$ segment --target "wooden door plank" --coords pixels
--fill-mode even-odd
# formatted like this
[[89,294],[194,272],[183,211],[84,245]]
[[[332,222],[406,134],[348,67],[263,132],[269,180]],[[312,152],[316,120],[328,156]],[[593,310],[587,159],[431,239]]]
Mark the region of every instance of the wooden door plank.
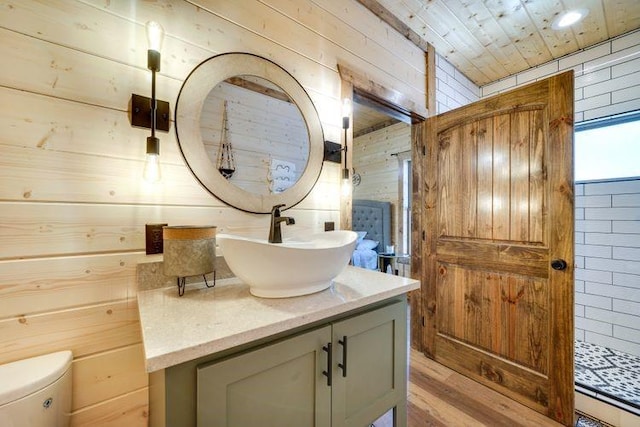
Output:
[[462,136],[460,127],[454,127],[448,131],[439,135],[438,143],[439,147],[438,154],[438,173],[443,179],[439,186],[442,200],[446,202],[440,204],[439,219],[439,235],[443,236],[462,237],[462,203],[464,202],[460,196],[463,190],[461,181],[455,178],[458,176],[456,172],[460,166],[462,158],[462,153],[461,142]]
[[493,158],[493,120],[489,119],[478,121],[477,136],[477,154],[476,158],[477,168],[477,224],[476,237],[484,239],[489,239],[493,238],[493,210],[492,208],[494,195],[493,184],[494,161]]
[[534,247],[507,243],[477,242],[472,243],[466,240],[458,239],[441,239],[437,244],[437,248],[439,259],[444,262],[452,263],[478,269],[494,269],[499,271],[534,275],[540,277],[548,277],[548,268],[547,261],[549,250],[544,247]]
[[547,239],[544,232],[547,218],[547,206],[544,199],[545,194],[544,189],[545,181],[544,164],[549,154],[545,155],[544,136],[548,133],[544,123],[544,115],[542,110],[533,110],[531,113],[530,143],[529,166],[529,216],[528,220],[529,228],[529,240],[532,242],[546,243]]
[[426,154],[422,161],[423,181],[421,182],[423,191],[421,223],[424,225],[420,233],[422,241],[421,287],[424,322],[423,333],[423,352],[430,357],[435,357],[435,339],[437,328],[436,310],[437,290],[436,284],[438,279],[438,269],[436,257],[437,249],[437,236],[439,232],[439,212],[437,203],[439,182],[438,181],[437,165],[439,161],[439,143],[437,135],[438,116],[434,116],[427,119],[424,123],[423,141],[422,142],[426,148]]
[[574,340],[574,328],[565,327],[574,323],[574,213],[573,141],[574,104],[571,97],[574,92],[574,83],[573,72],[566,72],[549,81],[549,91],[552,95],[549,110],[549,137],[554,141],[553,156],[558,160],[550,163],[547,171],[551,184],[549,206],[553,206],[549,214],[549,237],[550,259],[564,259],[568,266],[566,270],[558,271],[550,269],[549,285],[551,301],[555,301],[554,309],[548,314],[554,321],[550,333],[551,341],[554,345],[554,351],[550,353],[549,364],[554,367],[549,374],[551,383],[559,385],[550,391],[550,412],[557,419],[569,425],[573,412],[573,389],[560,385],[565,384],[573,384],[574,374],[573,356]]
[[485,335],[483,332],[487,326],[483,324],[482,313],[482,307],[483,303],[481,297],[484,286],[482,281],[477,280],[473,271],[464,270],[463,287],[460,287],[463,301],[464,301],[464,328],[463,337],[464,341],[474,342],[478,343],[482,346],[487,346],[483,339]]
[[[422,237],[423,229],[423,213],[425,196],[424,183],[426,173],[423,168],[424,164],[423,143],[422,138],[423,126],[411,126],[411,143],[412,173],[411,216],[410,244],[411,260],[411,277],[419,280],[423,273],[423,241]],[[423,299],[423,282],[420,289],[409,293],[410,311],[410,334],[411,348],[423,351],[423,330],[424,326]]]
[[509,240],[510,236],[510,208],[511,203],[510,188],[510,156],[509,137],[511,133],[511,122],[508,114],[502,114],[493,118],[493,178],[492,221],[492,238],[495,240]]
[[512,281],[510,292],[513,303],[509,304],[516,310],[512,319],[515,338],[513,341],[520,344],[515,346],[512,358],[522,365],[528,366],[535,371],[547,376],[549,371],[548,356],[553,346],[549,341],[549,320],[546,308],[549,297],[549,293],[542,280],[535,278],[528,278],[520,281]]
[[461,233],[460,237],[476,237],[477,233],[477,190],[478,192],[477,152],[478,124],[474,123],[468,123],[462,126],[461,132],[466,142],[462,147],[461,154],[461,160],[458,167],[461,172],[462,179],[460,193],[451,196],[461,199],[462,203]]
[[455,326],[455,317],[456,311],[453,279],[448,273],[448,268],[444,265],[439,265],[438,274],[438,280],[436,288],[438,305],[440,312],[437,318],[437,328],[438,332],[454,336],[456,335]]
[[475,350],[459,341],[446,338],[442,336],[437,337],[438,355],[436,360],[461,373],[508,396],[512,399],[524,404],[540,412],[544,413],[548,404],[549,397],[545,392],[547,378],[530,370],[523,373],[516,365],[498,357],[486,354],[473,355]]
[[530,152],[529,147],[529,111],[515,112],[512,116],[510,143],[510,233],[509,240],[517,242],[529,242],[529,184],[528,180],[529,172],[529,156]]

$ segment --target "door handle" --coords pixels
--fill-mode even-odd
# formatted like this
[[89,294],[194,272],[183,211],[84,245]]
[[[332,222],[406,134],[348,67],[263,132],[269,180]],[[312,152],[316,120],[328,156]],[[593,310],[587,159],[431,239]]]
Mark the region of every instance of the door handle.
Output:
[[342,363],[338,363],[338,368],[339,366],[342,370],[342,376],[345,377],[347,376],[347,336],[343,336],[343,339],[338,341],[338,343],[342,345]]
[[567,267],[567,263],[565,260],[561,259],[556,259],[551,261],[551,267],[555,270],[561,271],[566,269]]
[[321,373],[327,377],[327,386],[331,386],[332,384],[332,343],[330,342],[326,344],[328,345],[322,347],[322,348],[326,353],[327,351],[327,370],[323,370]]

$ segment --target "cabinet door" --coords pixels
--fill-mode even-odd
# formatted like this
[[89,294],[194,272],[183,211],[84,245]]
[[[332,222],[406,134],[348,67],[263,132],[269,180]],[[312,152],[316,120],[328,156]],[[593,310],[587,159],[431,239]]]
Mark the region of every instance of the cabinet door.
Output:
[[322,372],[327,369],[328,354],[321,349],[331,340],[331,327],[327,326],[223,361],[197,367],[197,426],[202,427],[259,427],[269,426],[314,427],[330,427],[331,389],[327,384],[327,378]]
[[[395,408],[396,426],[406,426],[406,412],[407,320],[406,302],[403,301],[333,324],[333,342],[334,356],[332,401],[333,405],[332,427],[345,426],[361,427],[370,424],[391,408]],[[347,348],[344,352],[345,336]],[[346,363],[346,377],[343,367]]]

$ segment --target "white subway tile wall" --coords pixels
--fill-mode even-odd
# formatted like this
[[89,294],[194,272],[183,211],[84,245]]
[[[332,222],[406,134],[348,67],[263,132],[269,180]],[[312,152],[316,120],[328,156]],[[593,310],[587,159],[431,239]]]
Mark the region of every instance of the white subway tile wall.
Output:
[[481,96],[485,97],[512,89],[517,86],[547,77],[573,68],[575,72],[575,118],[576,122],[598,118],[640,109],[640,30],[634,31],[571,55],[558,59],[487,85],[481,87]]
[[576,221],[576,230],[583,240],[576,243],[575,299],[576,303],[576,338],[585,341],[640,356],[640,178],[621,181],[576,183],[576,207],[584,216]]
[[476,101],[480,99],[480,88],[461,73],[451,64],[444,58],[436,53],[436,113],[439,114]]

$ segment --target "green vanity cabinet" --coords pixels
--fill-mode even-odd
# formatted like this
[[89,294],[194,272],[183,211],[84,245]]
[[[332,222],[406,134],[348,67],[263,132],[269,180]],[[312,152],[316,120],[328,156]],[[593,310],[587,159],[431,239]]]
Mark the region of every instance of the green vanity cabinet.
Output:
[[406,427],[407,313],[406,298],[394,298],[383,303],[345,315],[338,315],[270,341],[264,341],[237,351],[203,358],[165,369],[161,375],[153,375],[163,387],[162,415],[154,420],[153,400],[151,425],[214,427],[251,427],[255,426],[302,427],[366,427],[389,410],[394,409],[395,426]]
[[[406,300],[388,306],[337,322],[332,324],[334,363],[332,387],[332,427],[358,427],[367,426],[390,409],[394,407],[395,426],[406,426],[406,403],[407,391],[406,387],[407,355],[407,321]],[[346,376],[344,370],[344,355],[346,355]]]
[[330,414],[331,390],[326,384],[326,378],[322,373],[322,367],[326,365],[327,355],[322,349],[331,340],[331,327],[327,326],[283,341],[218,362],[197,367],[197,427],[263,426],[329,427],[331,423]]

